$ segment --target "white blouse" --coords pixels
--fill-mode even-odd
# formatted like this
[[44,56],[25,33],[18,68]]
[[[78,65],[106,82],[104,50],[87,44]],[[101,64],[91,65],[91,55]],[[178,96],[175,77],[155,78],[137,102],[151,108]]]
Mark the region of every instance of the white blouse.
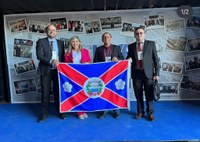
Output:
[[77,64],[81,62],[81,52],[75,51],[73,49],[72,53],[73,59],[73,63],[77,63]]

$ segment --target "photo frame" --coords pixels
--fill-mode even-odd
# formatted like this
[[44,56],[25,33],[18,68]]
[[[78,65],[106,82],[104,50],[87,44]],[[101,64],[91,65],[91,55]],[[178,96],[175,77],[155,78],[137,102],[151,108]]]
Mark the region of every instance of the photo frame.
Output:
[[117,17],[112,17],[100,18],[100,19],[102,30],[107,29],[112,29],[121,28],[122,26],[122,18],[119,16],[115,16]]
[[193,54],[195,55],[186,56],[184,57],[185,71],[188,72],[186,71],[191,71],[195,70],[200,69],[200,54]]
[[36,33],[46,34],[45,33],[45,29],[50,23],[45,22],[37,21],[30,20],[29,23],[29,32]]
[[135,28],[142,27],[145,29],[145,25],[134,23],[127,22],[123,22],[122,25],[121,32],[120,30],[120,35],[132,37],[134,37],[134,34]]
[[13,57],[17,57],[28,58],[32,58],[32,51],[33,41],[28,39],[16,39],[15,37],[14,41],[13,52]]
[[181,36],[176,36],[168,35],[166,42],[165,50],[170,51],[175,51],[184,52],[186,48],[187,37]]
[[18,19],[13,21],[9,21],[8,24],[9,29],[11,33],[15,33],[20,32],[27,31],[28,29],[27,23],[25,18],[21,19]]
[[156,15],[151,15],[147,17],[144,17],[144,24],[146,27],[146,29],[151,29],[164,28],[165,24],[165,19],[164,15],[160,14]]
[[178,95],[179,93],[179,82],[159,82],[160,86],[160,90],[161,96],[172,95],[173,96],[174,95]]
[[166,21],[165,24],[165,31],[168,32],[173,32],[183,30],[185,30],[186,26],[185,23],[185,19],[176,19],[178,20]]
[[198,77],[186,75],[182,75],[180,86],[181,89],[188,90],[192,92],[200,92],[200,86],[199,82],[200,78]]
[[162,61],[161,66],[161,71],[171,73],[177,74],[181,74],[183,70],[183,63],[181,62],[165,61]]
[[196,15],[193,16],[189,18],[188,18],[186,26],[187,28],[196,29],[200,29],[200,23],[199,25],[200,21],[200,16],[194,16]]
[[64,42],[65,51],[69,46],[69,40],[71,39],[60,37],[60,40]]
[[198,38],[193,38],[187,39],[187,52],[195,52],[200,51],[200,37],[196,37]]
[[50,18],[50,23],[54,25],[57,29],[59,31],[63,30],[67,30],[67,19],[65,18],[52,18],[51,20]]
[[83,33],[83,21],[79,20],[68,20],[68,32],[78,32]]
[[33,78],[29,78],[31,79],[22,80],[14,81],[13,83],[15,90],[15,94],[19,95],[23,94],[27,94],[32,92],[36,92],[36,88],[35,79]]
[[30,60],[23,61],[15,64],[14,63],[14,68],[16,75],[21,75],[22,74],[31,72],[36,70],[35,63],[34,65],[34,60],[32,59]]
[[102,30],[101,25],[99,20],[96,21],[84,21],[84,26],[85,34],[92,34],[101,32],[101,28]]

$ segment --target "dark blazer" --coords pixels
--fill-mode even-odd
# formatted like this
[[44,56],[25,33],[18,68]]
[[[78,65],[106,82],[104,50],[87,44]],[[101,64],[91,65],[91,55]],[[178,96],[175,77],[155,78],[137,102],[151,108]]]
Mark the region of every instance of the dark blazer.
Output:
[[[145,74],[147,78],[153,78],[153,76],[159,76],[159,59],[157,54],[155,42],[153,41],[146,40],[144,41],[143,54],[143,66]],[[131,73],[132,78],[134,78],[135,73],[137,65],[138,60],[137,51],[136,42],[133,43],[129,45],[128,46],[128,53],[126,58],[132,58]]]
[[[101,47],[97,47],[95,52],[95,56],[94,57],[93,62],[104,62],[105,61],[104,48],[106,47],[102,46],[99,46]],[[119,61],[120,60],[123,60],[124,59],[122,53],[121,52],[121,48],[120,47],[116,45],[112,45],[112,47],[111,60],[113,57],[117,57]]]
[[[51,69],[51,65],[50,61],[52,57],[52,53],[51,49],[50,44],[47,37],[45,38],[39,39],[36,44],[36,51],[37,59],[39,60],[38,71],[39,74],[42,75],[49,73],[50,69]],[[59,61],[62,62],[64,61],[64,42],[59,40],[57,40],[59,56]]]

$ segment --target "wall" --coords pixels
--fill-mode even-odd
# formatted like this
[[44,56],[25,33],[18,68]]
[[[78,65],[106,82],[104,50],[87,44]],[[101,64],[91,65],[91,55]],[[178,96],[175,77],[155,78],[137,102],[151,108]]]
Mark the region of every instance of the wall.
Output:
[[[75,35],[79,36],[82,42],[83,46],[89,49],[91,57],[92,59],[94,50],[97,46],[102,45],[101,38],[102,33],[106,31],[110,32],[113,37],[113,44],[117,44],[121,46],[123,54],[126,57],[127,45],[135,41],[132,30],[136,27],[141,25],[145,25],[147,30],[146,38],[156,42],[157,50],[160,60],[161,71],[160,75],[161,95],[161,100],[177,100],[200,99],[200,77],[199,73],[200,69],[200,49],[199,44],[200,38],[200,12],[199,8],[193,8],[193,15],[189,20],[179,17],[176,12],[176,8],[169,8],[167,9],[147,9],[137,10],[115,11],[70,12],[54,13],[25,14],[11,15],[6,15],[4,16],[6,51],[8,64],[11,99],[11,103],[37,102],[41,99],[39,77],[36,72],[38,63],[35,52],[35,44],[38,39],[45,37],[42,29],[49,23],[58,24],[57,26],[60,28],[58,38],[67,41],[71,36]],[[69,22],[73,22],[83,27],[76,29],[71,27]],[[131,100],[135,100],[133,93],[130,88]],[[34,25],[41,29],[34,28]],[[93,26],[93,31],[89,29]]]

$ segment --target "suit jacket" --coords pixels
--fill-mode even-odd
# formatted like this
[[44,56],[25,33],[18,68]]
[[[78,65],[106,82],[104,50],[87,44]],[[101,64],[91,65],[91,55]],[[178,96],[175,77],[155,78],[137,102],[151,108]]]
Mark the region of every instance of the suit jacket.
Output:
[[[94,57],[93,62],[104,62],[105,61],[104,48],[106,47],[102,46],[99,46],[101,47],[97,47],[95,52],[95,56]],[[112,45],[112,46],[111,61],[113,57],[117,57],[119,60],[123,60],[124,59],[122,53],[121,52],[121,48],[120,47],[116,45]]]
[[[47,37],[45,38],[39,39],[36,44],[36,52],[37,58],[39,61],[38,69],[38,73],[42,75],[48,74],[51,68],[52,68],[51,65],[50,61],[52,57],[52,51],[51,49],[50,44]],[[59,61],[62,62],[64,61],[64,42],[59,40],[57,40],[58,48]]]
[[[81,63],[87,62],[91,62],[90,55],[89,56],[89,51],[87,49],[83,48],[82,48],[80,52],[81,52]],[[66,53],[64,56],[64,62],[71,63],[73,63],[73,57],[72,52],[68,52],[70,53]]]
[[[155,42],[153,41],[146,40],[144,41],[143,52],[143,66],[145,74],[147,78],[153,78],[153,76],[159,76],[159,60],[156,49]],[[136,42],[132,43],[133,44],[128,45],[128,50],[127,59],[130,58],[132,58],[131,71],[131,75],[133,79],[134,77],[138,61],[137,50]]]

